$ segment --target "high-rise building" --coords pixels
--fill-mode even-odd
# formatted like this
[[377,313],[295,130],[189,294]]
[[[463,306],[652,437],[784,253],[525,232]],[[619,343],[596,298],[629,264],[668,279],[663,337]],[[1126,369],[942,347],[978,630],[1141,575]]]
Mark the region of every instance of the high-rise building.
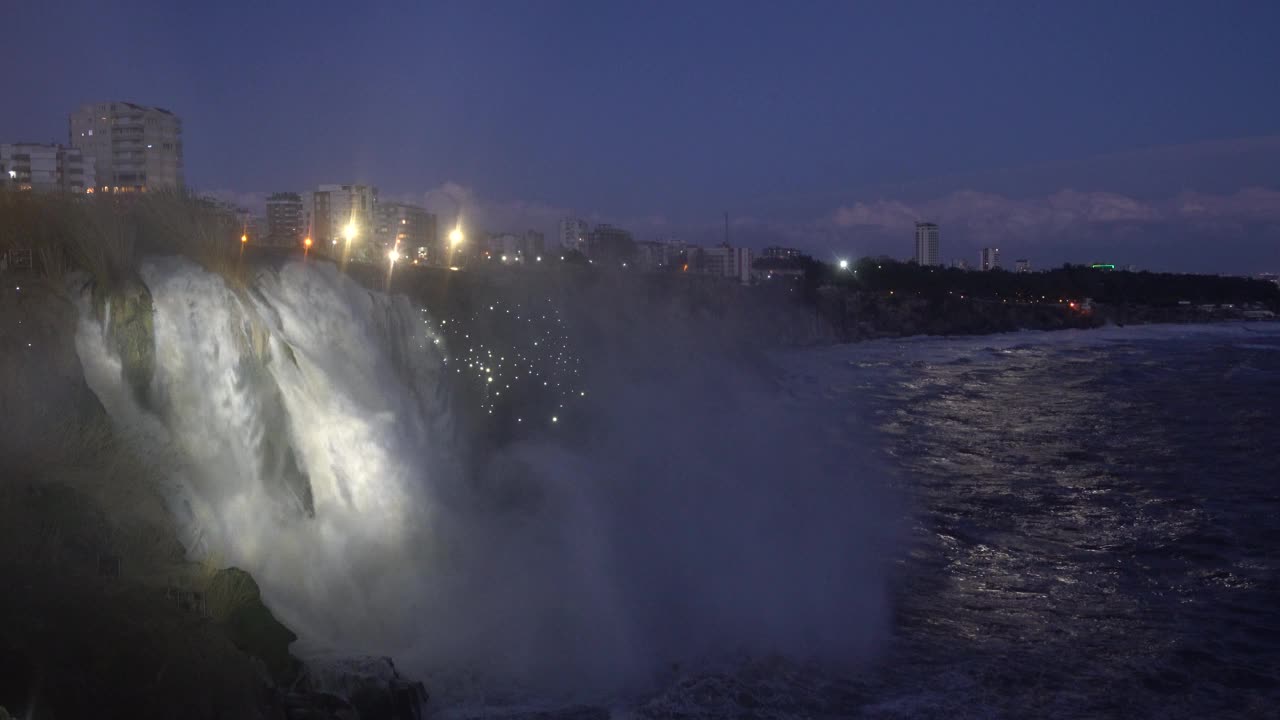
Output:
[[753,259],[753,254],[750,248],[740,247],[732,248],[731,263],[731,271],[730,275],[743,284],[749,284],[751,280],[751,275]]
[[281,192],[270,195],[266,202],[266,223],[267,231],[265,242],[269,245],[299,247],[307,231],[303,200],[299,194],[290,192]]
[[635,241],[629,231],[607,224],[598,224],[592,231],[588,237],[587,248],[587,255],[594,259],[601,259],[607,261],[628,261],[633,260],[636,253]]
[[586,254],[588,250],[588,243],[590,235],[589,225],[584,220],[568,217],[564,217],[560,223],[560,244],[562,249],[566,251],[576,251]]
[[[321,249],[332,252],[345,245],[349,240],[353,251],[364,249],[372,244],[371,238],[374,226],[374,216],[377,194],[377,188],[366,185],[320,185],[312,195],[312,235],[314,243]],[[351,237],[347,237],[349,228]]]
[[95,167],[92,158],[86,158],[79,149],[51,144],[0,144],[0,187],[19,190],[50,191],[60,191],[80,194],[93,191],[95,186]]
[[533,230],[529,230],[524,233],[522,252],[527,260],[535,260],[545,252],[545,237],[543,233]]
[[746,283],[750,281],[753,256],[752,252],[749,248],[735,247],[723,243],[720,245],[703,249],[698,254],[691,271],[714,276],[737,279],[741,282]]
[[182,121],[169,110],[126,102],[104,102],[85,105],[70,114],[69,121],[70,144],[94,160],[98,192],[136,192],[184,187]]
[[999,248],[986,247],[981,250],[980,259],[980,269],[984,271],[993,270],[999,268]]
[[1015,272],[1020,273],[1027,273],[1031,272],[1031,262],[1027,259],[1017,259],[1015,262]]
[[939,230],[937,224],[925,222],[917,222],[915,226],[915,261],[921,266],[935,266],[939,264]]
[[394,249],[404,257],[443,264],[445,256],[437,238],[437,217],[420,206],[404,203],[380,202],[376,204],[373,237],[379,253],[384,254]]

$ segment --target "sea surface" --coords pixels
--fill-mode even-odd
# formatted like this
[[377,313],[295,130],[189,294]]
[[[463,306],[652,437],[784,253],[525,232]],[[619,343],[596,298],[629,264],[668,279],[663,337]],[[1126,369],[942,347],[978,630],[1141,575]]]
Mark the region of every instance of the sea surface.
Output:
[[649,717],[1079,718],[1106,717],[1211,718],[1280,717],[1280,325],[1230,324],[1206,326],[1160,326],[875,342],[795,353],[784,358],[790,391],[846,406],[848,429],[875,425],[893,484],[908,498],[906,549],[893,582],[893,628],[882,653],[856,670],[836,672],[783,659],[754,659],[730,671],[688,675],[625,714]]

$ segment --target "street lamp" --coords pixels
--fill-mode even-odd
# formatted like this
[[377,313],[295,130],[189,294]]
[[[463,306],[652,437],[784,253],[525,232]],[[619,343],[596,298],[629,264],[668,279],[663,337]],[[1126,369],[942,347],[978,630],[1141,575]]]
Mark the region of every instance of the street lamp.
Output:
[[346,224],[343,231],[343,235],[347,243],[351,243],[358,235],[358,227],[353,219]]
[[841,270],[848,270],[849,266],[849,261],[846,259],[840,259],[838,265]]

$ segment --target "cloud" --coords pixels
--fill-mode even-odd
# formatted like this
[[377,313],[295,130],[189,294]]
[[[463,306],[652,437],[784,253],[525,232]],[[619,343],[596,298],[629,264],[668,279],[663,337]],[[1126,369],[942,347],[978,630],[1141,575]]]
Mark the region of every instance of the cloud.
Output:
[[1215,195],[1196,192],[1184,192],[1177,196],[1173,202],[1173,209],[1181,217],[1193,220],[1210,219],[1224,219],[1269,222],[1280,222],[1280,191],[1258,187],[1242,189],[1230,195]]
[[851,206],[838,207],[832,214],[832,222],[838,227],[844,228],[863,227],[875,227],[887,229],[898,229],[910,227],[921,218],[919,211],[897,201],[876,200],[868,203],[858,202]]

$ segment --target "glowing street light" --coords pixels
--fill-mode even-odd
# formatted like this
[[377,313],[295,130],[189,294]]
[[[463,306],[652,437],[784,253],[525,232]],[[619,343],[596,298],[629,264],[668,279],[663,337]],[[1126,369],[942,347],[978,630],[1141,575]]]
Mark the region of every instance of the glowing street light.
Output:
[[840,259],[838,265],[841,270],[848,270],[849,266],[849,261],[846,259]]
[[350,243],[357,237],[358,231],[357,225],[353,219],[346,224],[343,231],[343,235],[347,243]]
[[459,226],[457,226],[450,232],[449,237],[450,245],[455,247],[463,242],[464,236]]
[[247,243],[248,237],[247,239],[247,234],[242,234],[240,240],[242,244]]
[[394,264],[400,257],[400,256],[397,250],[393,249],[388,253],[388,258],[390,263]]

